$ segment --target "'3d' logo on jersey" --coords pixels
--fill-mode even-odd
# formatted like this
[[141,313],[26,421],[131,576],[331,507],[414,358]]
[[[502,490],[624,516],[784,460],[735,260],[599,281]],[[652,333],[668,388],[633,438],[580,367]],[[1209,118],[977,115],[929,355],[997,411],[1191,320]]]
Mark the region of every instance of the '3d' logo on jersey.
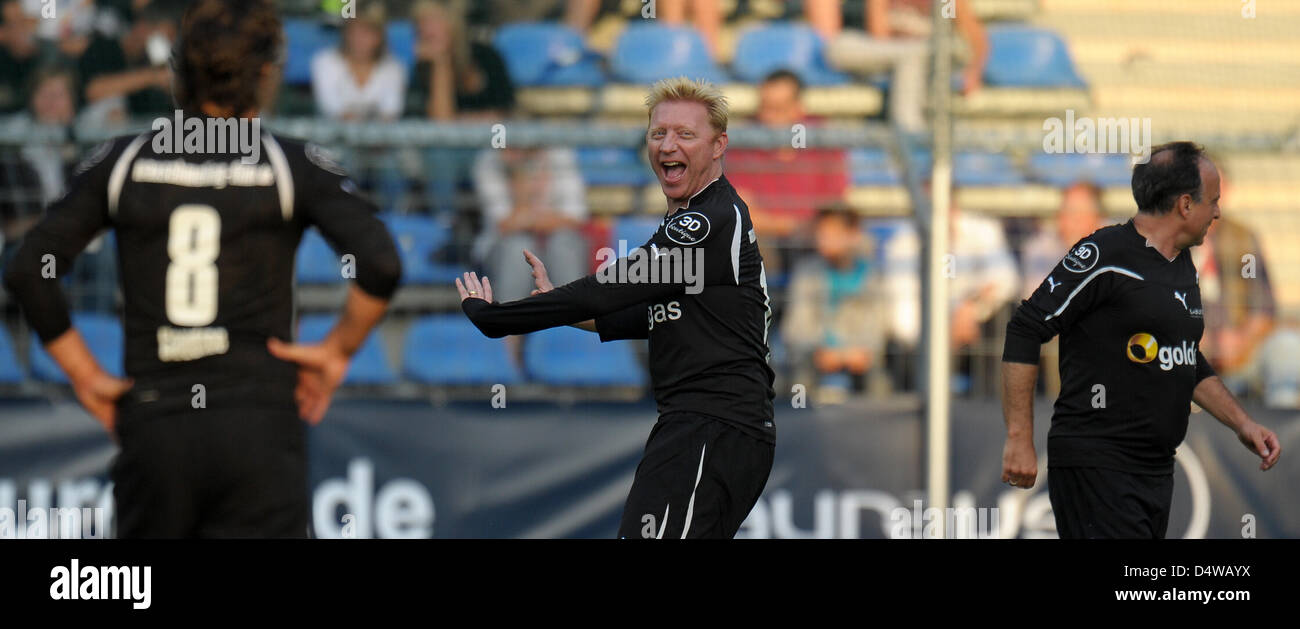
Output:
[[711,226],[708,218],[700,212],[688,212],[671,218],[664,225],[665,235],[672,241],[678,244],[688,246],[700,243],[708,236]]
[[1062,265],[1068,270],[1077,273],[1082,273],[1092,269],[1096,264],[1099,257],[1099,249],[1093,242],[1084,242],[1069,252],[1062,261]]
[[1128,359],[1136,363],[1145,364],[1158,359],[1161,370],[1170,371],[1174,366],[1195,365],[1197,358],[1197,348],[1194,342],[1181,341],[1179,345],[1174,347],[1160,347],[1152,334],[1146,333],[1139,333],[1132,336],[1127,342],[1126,353]]

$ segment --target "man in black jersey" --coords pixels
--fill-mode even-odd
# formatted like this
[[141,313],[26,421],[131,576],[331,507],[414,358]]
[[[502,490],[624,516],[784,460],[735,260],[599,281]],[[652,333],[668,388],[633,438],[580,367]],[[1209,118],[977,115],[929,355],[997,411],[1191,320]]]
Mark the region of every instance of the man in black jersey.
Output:
[[1172,493],[1175,449],[1185,437],[1192,400],[1234,431],[1243,444],[1262,459],[1261,471],[1275,465],[1281,452],[1276,434],[1253,421],[1233,398],[1197,347],[1204,329],[1197,273],[1189,248],[1201,244],[1211,223],[1219,217],[1219,174],[1201,148],[1189,142],[1175,142],[1154,148],[1148,163],[1135,165],[1131,187],[1140,212],[1126,223],[1103,228],[1076,243],[1029,299],[1023,302],[1008,325],[1003,360],[1003,408],[1008,433],[1003,456],[1003,482],[1026,489],[1035,483],[1038,467],[1032,439],[1032,399],[1041,345],[1059,333],[1061,388],[1048,437],[1049,493],[1060,538],[1164,538],[1167,529]]
[[[5,274],[5,281],[46,350],[65,371],[79,400],[113,435],[122,448],[113,465],[118,537],[301,537],[309,534],[305,423],[320,421],[356,350],[384,312],[400,277],[400,258],[373,205],[355,195],[353,184],[316,147],[258,131],[249,138],[253,151],[232,141],[221,150],[184,154],[153,132],[106,142],[83,162],[67,193],[28,234]],[[174,59],[178,105],[200,124],[223,120],[254,129],[259,105],[278,81],[282,28],[268,0],[198,0],[187,9]],[[89,240],[105,228],[115,229],[124,302],[125,381],[110,376],[98,365],[71,321],[58,281]],[[314,224],[340,253],[355,256],[355,276],[339,323],[319,345],[293,345],[295,251],[306,227]]]
[[458,282],[464,312],[489,337],[526,333],[562,325],[574,325],[598,333],[602,340],[649,339],[651,377],[660,416],[649,438],[622,515],[618,536],[628,538],[732,538],[765,488],[774,455],[773,393],[767,336],[771,316],[763,267],[747,208],[721,171],[727,143],[727,103],[714,86],[681,78],[657,82],[649,96],[648,156],[667,200],[668,213],[649,240],[593,275],[553,288],[540,261],[527,252],[524,257],[533,265],[538,290],[527,299],[494,305],[489,282],[469,272]]

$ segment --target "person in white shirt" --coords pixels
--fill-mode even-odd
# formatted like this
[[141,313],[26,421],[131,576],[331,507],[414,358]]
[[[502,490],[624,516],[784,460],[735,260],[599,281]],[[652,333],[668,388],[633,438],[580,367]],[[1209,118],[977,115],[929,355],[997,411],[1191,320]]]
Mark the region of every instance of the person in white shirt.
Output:
[[311,63],[311,73],[313,94],[320,112],[328,118],[347,121],[368,120],[395,120],[403,113],[409,70],[388,51],[385,34],[385,17],[382,5],[372,4],[353,19],[345,20],[339,47],[323,49],[314,56]]

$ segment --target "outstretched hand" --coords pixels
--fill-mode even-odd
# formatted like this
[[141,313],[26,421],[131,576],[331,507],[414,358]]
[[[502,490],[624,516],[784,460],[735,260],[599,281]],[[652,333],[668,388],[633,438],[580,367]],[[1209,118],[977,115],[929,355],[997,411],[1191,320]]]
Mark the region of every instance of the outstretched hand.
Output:
[[482,299],[489,303],[494,302],[491,285],[486,275],[480,280],[475,272],[465,272],[462,277],[455,280],[455,284],[462,302],[470,298]]
[[523,254],[526,262],[530,265],[536,288],[529,295],[535,295],[551,291],[554,287],[552,283],[549,279],[547,271],[543,263],[537,256],[527,249],[523,249]]

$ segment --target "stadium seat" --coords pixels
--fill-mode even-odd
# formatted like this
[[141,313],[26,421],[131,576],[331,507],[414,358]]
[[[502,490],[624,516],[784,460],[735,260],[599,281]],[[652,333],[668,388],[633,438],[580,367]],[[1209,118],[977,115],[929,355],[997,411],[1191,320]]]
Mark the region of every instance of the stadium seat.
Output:
[[1030,174],[1035,179],[1059,187],[1066,186],[1077,181],[1090,181],[1101,187],[1126,186],[1131,183],[1131,157],[1126,154],[1115,154],[1051,153],[1035,152],[1030,157],[1028,166]]
[[312,227],[305,231],[296,255],[296,277],[299,282],[307,284],[325,284],[336,283],[345,281],[340,272],[341,264],[340,258],[322,236],[316,228]]
[[413,23],[408,20],[395,20],[388,23],[386,29],[386,40],[388,48],[392,55],[410,71],[415,65],[416,32]]
[[633,148],[610,147],[579,147],[577,151],[578,164],[584,181],[587,186],[644,186],[652,181],[652,176],[646,164],[642,161],[640,152]]
[[1085,88],[1086,84],[1078,75],[1065,43],[1057,34],[1051,31],[1019,24],[989,26],[988,33],[990,52],[984,75],[985,82],[992,87],[1075,88]]
[[430,284],[450,282],[460,275],[462,270],[459,266],[437,263],[433,257],[449,243],[451,236],[449,228],[441,222],[431,217],[414,215],[385,214],[382,218],[392,234],[398,246],[403,265],[402,280],[403,284]]
[[527,336],[524,351],[525,370],[531,379],[546,384],[566,386],[645,386],[646,376],[630,342],[624,341],[601,343],[597,334],[566,326],[539,331]]
[[338,43],[339,37],[337,30],[326,27],[317,20],[297,18],[284,20],[284,25],[286,44],[286,57],[283,74],[283,82],[292,85],[306,85],[311,83],[311,60],[318,51]]
[[683,76],[693,79],[704,79],[717,84],[726,83],[727,77],[711,57],[703,39],[696,29],[686,26],[667,26],[651,23],[638,23],[630,26],[620,35],[610,60],[612,73],[617,80],[630,83],[648,84],[662,79]]
[[974,186],[1006,186],[1021,185],[1025,183],[1025,179],[1006,154],[1001,153],[968,152],[954,154],[954,184],[961,187]]
[[0,325],[0,384],[18,384],[24,380],[24,373],[18,361],[13,341],[6,326]]
[[457,314],[422,317],[413,323],[406,337],[402,370],[404,377],[419,383],[438,385],[475,385],[510,384],[522,381],[522,375],[511,359],[505,343],[502,339],[488,339],[464,316]]
[[902,178],[901,172],[886,150],[879,148],[857,148],[848,152],[848,160],[852,185],[859,186],[888,186],[900,184]]
[[513,83],[521,87],[599,87],[605,83],[600,56],[586,47],[580,34],[568,27],[559,23],[534,22],[509,24],[498,30],[493,40],[495,47],[503,56]]
[[618,251],[618,242],[622,240],[626,241],[628,250],[642,245],[646,243],[658,228],[662,220],[662,216],[651,214],[624,216],[617,219],[611,232],[611,241],[610,246]]
[[[116,316],[96,313],[73,313],[72,322],[85,340],[91,352],[102,368],[114,376],[123,377],[123,333],[121,325]],[[68,383],[67,377],[38,341],[30,344],[29,355],[32,375],[36,380],[58,383]]]
[[[385,385],[397,383],[397,378],[389,364],[379,331],[375,329],[366,339],[353,358],[344,383],[362,385]],[[308,315],[300,317],[298,327],[298,342],[315,343],[323,340],[338,319],[333,315]]]
[[843,85],[849,81],[847,75],[832,69],[824,57],[824,43],[819,35],[810,27],[805,24],[787,23],[774,23],[744,32],[736,46],[732,68],[737,77],[745,82],[758,83],[773,71],[784,69],[795,72],[806,85],[815,86]]

